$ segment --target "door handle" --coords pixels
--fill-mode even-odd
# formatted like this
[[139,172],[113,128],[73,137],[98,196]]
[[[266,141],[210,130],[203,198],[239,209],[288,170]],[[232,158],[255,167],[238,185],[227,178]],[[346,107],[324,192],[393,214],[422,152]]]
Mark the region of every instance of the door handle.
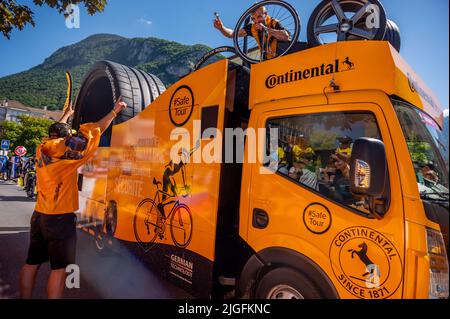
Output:
[[266,229],[269,223],[269,217],[268,213],[264,210],[259,208],[254,208],[253,211],[253,220],[252,224],[254,228],[261,229]]

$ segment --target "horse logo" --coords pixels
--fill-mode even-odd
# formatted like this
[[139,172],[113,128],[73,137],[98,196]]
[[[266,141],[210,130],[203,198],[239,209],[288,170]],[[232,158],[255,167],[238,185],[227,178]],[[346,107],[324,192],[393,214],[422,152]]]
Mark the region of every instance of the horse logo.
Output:
[[347,70],[349,70],[354,69],[354,65],[355,66],[353,62],[351,61],[350,61],[349,57],[345,57],[347,58],[341,63],[346,66],[347,66]]
[[361,226],[354,226],[342,230],[335,236],[330,247],[330,260],[332,269],[336,279],[342,287],[350,294],[358,298],[365,299],[384,299],[394,295],[398,290],[402,281],[402,261],[393,241],[384,234],[370,228]]
[[352,276],[351,277],[358,280],[364,280],[368,284],[368,288],[374,286],[379,285],[380,271],[379,266],[374,263],[367,255],[368,251],[368,247],[367,243],[363,242],[357,246],[361,249],[359,250],[350,249],[347,251],[351,253],[351,258],[354,259],[356,254],[359,259],[365,266],[365,272],[360,276],[366,279],[362,279]]

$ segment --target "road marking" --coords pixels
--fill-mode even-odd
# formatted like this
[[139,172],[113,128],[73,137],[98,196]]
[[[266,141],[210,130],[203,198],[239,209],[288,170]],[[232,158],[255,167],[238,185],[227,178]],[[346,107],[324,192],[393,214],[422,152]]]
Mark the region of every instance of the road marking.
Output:
[[30,231],[30,227],[0,227],[0,235],[11,234],[13,234],[26,233]]
[[14,231],[16,232],[12,231],[10,232],[8,231],[0,231],[0,235],[14,235],[23,233],[27,233],[27,231]]

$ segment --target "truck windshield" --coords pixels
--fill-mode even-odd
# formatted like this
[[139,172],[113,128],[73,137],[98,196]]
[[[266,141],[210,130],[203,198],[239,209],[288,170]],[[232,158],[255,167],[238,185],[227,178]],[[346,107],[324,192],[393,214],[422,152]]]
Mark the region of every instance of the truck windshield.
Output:
[[448,159],[444,160],[444,154],[448,154],[447,148],[443,142],[444,141],[442,132],[439,127],[431,117],[418,109],[403,102],[392,100],[404,133],[415,171],[419,190],[422,199],[427,200],[443,200],[448,201],[449,197],[448,182]]

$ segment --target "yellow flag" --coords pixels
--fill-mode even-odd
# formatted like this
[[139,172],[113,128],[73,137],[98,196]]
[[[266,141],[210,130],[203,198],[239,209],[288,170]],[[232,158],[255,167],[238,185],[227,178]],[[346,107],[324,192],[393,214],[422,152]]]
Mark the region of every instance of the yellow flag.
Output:
[[67,87],[65,104],[64,105],[63,112],[65,112],[71,103],[72,101],[72,77],[70,72],[68,71],[66,71],[66,75]]

